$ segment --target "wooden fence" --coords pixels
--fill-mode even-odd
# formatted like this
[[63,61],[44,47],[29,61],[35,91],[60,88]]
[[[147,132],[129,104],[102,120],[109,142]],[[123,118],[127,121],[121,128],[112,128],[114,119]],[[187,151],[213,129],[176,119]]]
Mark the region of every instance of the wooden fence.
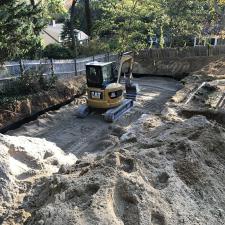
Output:
[[178,58],[192,57],[207,56],[220,56],[225,55],[225,46],[197,46],[195,47],[175,48],[155,49],[148,49],[142,50],[135,54],[135,58],[138,59],[150,59],[155,60],[159,59]]

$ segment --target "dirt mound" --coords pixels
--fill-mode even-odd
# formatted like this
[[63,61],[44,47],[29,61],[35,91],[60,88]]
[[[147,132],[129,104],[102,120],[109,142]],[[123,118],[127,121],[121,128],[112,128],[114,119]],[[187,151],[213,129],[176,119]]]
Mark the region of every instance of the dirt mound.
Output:
[[182,117],[189,118],[195,115],[202,115],[207,117],[207,119],[215,121],[225,126],[225,74],[225,67],[224,58],[220,59],[210,63],[206,66],[183,79],[184,87],[175,94],[172,99],[173,103],[168,103],[168,108],[176,108],[177,113]]
[[218,224],[224,224],[224,191],[225,184],[223,172],[225,168],[225,132],[222,128],[211,123],[205,117],[199,116],[179,122],[168,121],[158,116],[151,116],[145,115],[121,137],[121,146],[109,152],[104,156],[99,156],[93,161],[80,160],[72,166],[61,169],[59,173],[50,178],[43,178],[31,191],[30,196],[25,199],[23,203],[24,210],[32,214],[25,224],[101,224],[131,225],[144,224],[160,225],[173,224],[200,224],[205,225]]
[[190,83],[194,84],[194,83],[196,84],[204,82],[209,82],[214,80],[218,80],[225,79],[225,64],[224,62],[225,58],[223,57],[208,63],[207,65],[203,67],[199,70],[196,70],[193,72],[188,76],[182,80],[185,84],[190,84]]
[[201,70],[197,71],[194,72],[194,74],[204,75],[206,76],[219,78],[224,79],[225,77],[225,61],[224,63],[225,58],[223,58],[225,57],[221,58],[215,61],[211,62],[206,66],[204,66]]
[[53,143],[48,142],[43,139],[23,137],[17,137],[0,135],[0,174],[1,176],[0,181],[1,185],[0,192],[0,200],[1,204],[0,211],[0,221],[6,224],[14,224],[16,219],[15,212],[19,215],[21,221],[16,221],[18,223],[23,221],[23,215],[24,211],[18,208],[23,198],[30,189],[32,184],[38,177],[51,175],[59,170],[61,165],[70,165],[75,163],[77,159],[74,155],[71,154],[67,155]]

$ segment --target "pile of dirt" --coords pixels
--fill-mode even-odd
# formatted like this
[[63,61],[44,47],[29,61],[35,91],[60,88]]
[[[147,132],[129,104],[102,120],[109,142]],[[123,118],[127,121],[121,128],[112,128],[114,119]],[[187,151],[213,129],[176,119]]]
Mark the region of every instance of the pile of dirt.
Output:
[[72,100],[76,96],[83,94],[86,88],[85,80],[85,76],[79,76],[72,79],[66,80],[61,80],[57,81],[55,89],[30,96],[21,100],[15,101],[11,103],[4,105],[0,105],[0,130],[23,119],[30,117],[47,109],[54,106],[62,104],[67,101]]
[[24,220],[29,216],[24,210],[19,207],[24,197],[29,191],[32,185],[38,177],[49,176],[58,171],[61,165],[71,165],[75,163],[77,159],[74,155],[71,154],[67,155],[53,143],[51,143],[43,139],[23,137],[17,137],[0,135],[0,176],[1,174],[0,183],[0,200],[1,204],[0,209],[0,223],[4,222],[4,224],[16,224],[18,223],[23,224]]
[[83,224],[111,224],[122,225],[151,224],[155,225],[176,224],[200,224],[204,225],[223,224],[225,220],[224,215],[225,211],[224,200],[225,183],[224,179],[225,159],[224,155],[225,145],[225,133],[224,129],[208,121],[205,117],[199,116],[179,122],[171,122],[159,116],[151,115],[144,115],[122,136],[120,146],[104,154],[100,154],[95,158],[78,160],[73,166],[67,167],[63,166],[57,174],[48,178],[43,178],[31,188],[30,195],[25,198],[23,204],[24,211],[30,214],[25,224]]
[[224,58],[213,62],[208,65],[188,76],[181,81],[184,83],[184,88],[178,91],[172,99],[174,104],[168,103],[169,107],[176,107],[179,112],[180,116],[185,116],[183,117],[189,118],[194,115],[203,115],[207,117],[207,119],[214,120],[220,124],[225,125],[225,77],[225,68]]
[[192,73],[192,75],[197,74],[201,76],[209,77],[206,79],[213,79],[211,80],[220,79],[225,79],[225,57],[221,57],[223,58],[220,58],[215,61],[213,61],[209,63],[201,69]]
[[173,98],[173,99],[176,103],[183,102],[188,95],[192,92],[193,92],[200,87],[203,83],[207,83],[209,87],[210,85],[214,86],[216,85],[224,88],[225,70],[225,59],[224,57],[218,59],[212,61],[207,64],[207,65],[203,67],[199,70],[193,72],[182,80],[183,85],[184,83],[184,88],[177,92],[177,93]]

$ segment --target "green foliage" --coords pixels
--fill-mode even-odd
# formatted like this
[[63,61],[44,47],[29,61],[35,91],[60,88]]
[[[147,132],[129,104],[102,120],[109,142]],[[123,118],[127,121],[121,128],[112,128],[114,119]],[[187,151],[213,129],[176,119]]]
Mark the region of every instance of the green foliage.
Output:
[[164,9],[161,5],[159,1],[153,1],[147,0],[143,1],[131,0],[118,0],[108,1],[104,0],[95,3],[97,7],[101,7],[101,17],[95,23],[94,27],[97,35],[105,38],[116,39],[118,44],[116,48],[121,51],[131,49],[137,49],[143,48],[147,46],[146,39],[148,34],[160,34],[160,28],[162,24],[167,22],[168,20]]
[[44,0],[43,3],[45,10],[45,17],[50,20],[54,19],[59,22],[63,22],[66,16],[66,10],[64,6],[64,0]]
[[45,57],[51,59],[69,59],[73,57],[73,55],[69,49],[60,45],[61,44],[49,44],[48,47],[47,45],[43,51],[43,57]]
[[208,1],[202,0],[194,1],[172,0],[166,0],[164,4],[163,4],[166,8],[166,14],[168,15],[169,19],[168,23],[164,25],[167,36],[170,42],[170,46],[185,46],[188,41],[190,36],[194,37],[197,36],[201,36],[202,32],[207,20],[208,11],[205,7]]
[[156,35],[160,40],[160,46],[163,47],[165,43],[168,46],[181,46],[188,45],[192,38],[203,35],[203,32],[208,23],[211,31],[216,22],[216,18],[213,12],[216,11],[214,2],[218,2],[218,6],[221,10],[223,5],[219,4],[224,0],[198,0],[194,1],[190,0],[140,0],[103,0],[99,1],[92,1],[92,10],[95,14],[97,11],[98,16],[94,15],[93,19],[94,21],[94,31],[95,35],[109,40],[114,39],[115,46],[117,50],[138,49],[147,47],[146,38],[148,34],[152,36]]
[[111,50],[109,44],[98,39],[94,39],[90,40],[88,45],[79,45],[78,50],[79,56],[91,56],[104,53],[111,52]]
[[34,8],[25,1],[10,0],[12,1],[5,1],[0,4],[0,61],[3,61],[20,57],[24,56],[30,52],[33,48],[37,49],[41,47],[39,33],[45,25],[44,19],[42,19],[42,8],[39,4]]
[[[60,22],[64,22],[64,26],[62,34],[65,48],[58,45],[51,45],[46,47],[43,53],[45,57],[58,59],[75,57],[81,55],[91,55],[106,51],[115,51],[138,50],[147,47],[147,35],[159,37],[160,47],[171,46],[183,46],[190,45],[192,37],[200,37],[207,34],[219,33],[225,26],[225,0],[153,0],[84,0],[70,1],[75,3],[68,13],[64,6],[65,0],[13,0],[7,1],[5,0],[0,2],[0,63],[7,60],[11,60],[22,57],[30,58],[40,57],[42,48],[40,37],[40,32],[49,21],[54,19]],[[77,40],[77,34],[76,29],[81,30],[91,35],[91,40],[88,46],[80,46]]]
[[25,74],[17,79],[11,81],[4,85],[3,89],[0,92],[0,105],[11,103],[16,100],[19,99],[23,98],[27,96],[39,93],[43,91],[47,91],[55,87],[56,82],[56,78],[57,77],[53,76],[49,79],[46,79],[43,75],[41,71],[34,71],[30,70],[26,72],[25,73]]
[[[73,27],[71,27],[71,24],[70,19],[66,19],[64,23],[63,30],[61,34],[62,41],[63,39],[64,41],[63,45],[69,49],[75,49],[73,48],[78,47],[78,42],[77,37],[77,32],[75,28],[77,27],[77,20],[74,20],[73,24],[74,23]],[[77,46],[72,46],[74,45],[72,40],[72,36],[73,34],[76,42],[75,44],[77,45]],[[75,55],[75,53],[72,54]]]

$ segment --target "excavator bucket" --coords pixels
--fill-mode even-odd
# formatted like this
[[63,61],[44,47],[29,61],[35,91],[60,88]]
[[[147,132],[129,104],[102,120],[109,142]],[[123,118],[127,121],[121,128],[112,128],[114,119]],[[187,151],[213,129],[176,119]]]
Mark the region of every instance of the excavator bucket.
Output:
[[132,99],[134,102],[136,99],[136,97],[139,91],[139,87],[138,84],[132,83],[128,84],[130,85],[126,85],[126,91],[125,98],[128,99]]

